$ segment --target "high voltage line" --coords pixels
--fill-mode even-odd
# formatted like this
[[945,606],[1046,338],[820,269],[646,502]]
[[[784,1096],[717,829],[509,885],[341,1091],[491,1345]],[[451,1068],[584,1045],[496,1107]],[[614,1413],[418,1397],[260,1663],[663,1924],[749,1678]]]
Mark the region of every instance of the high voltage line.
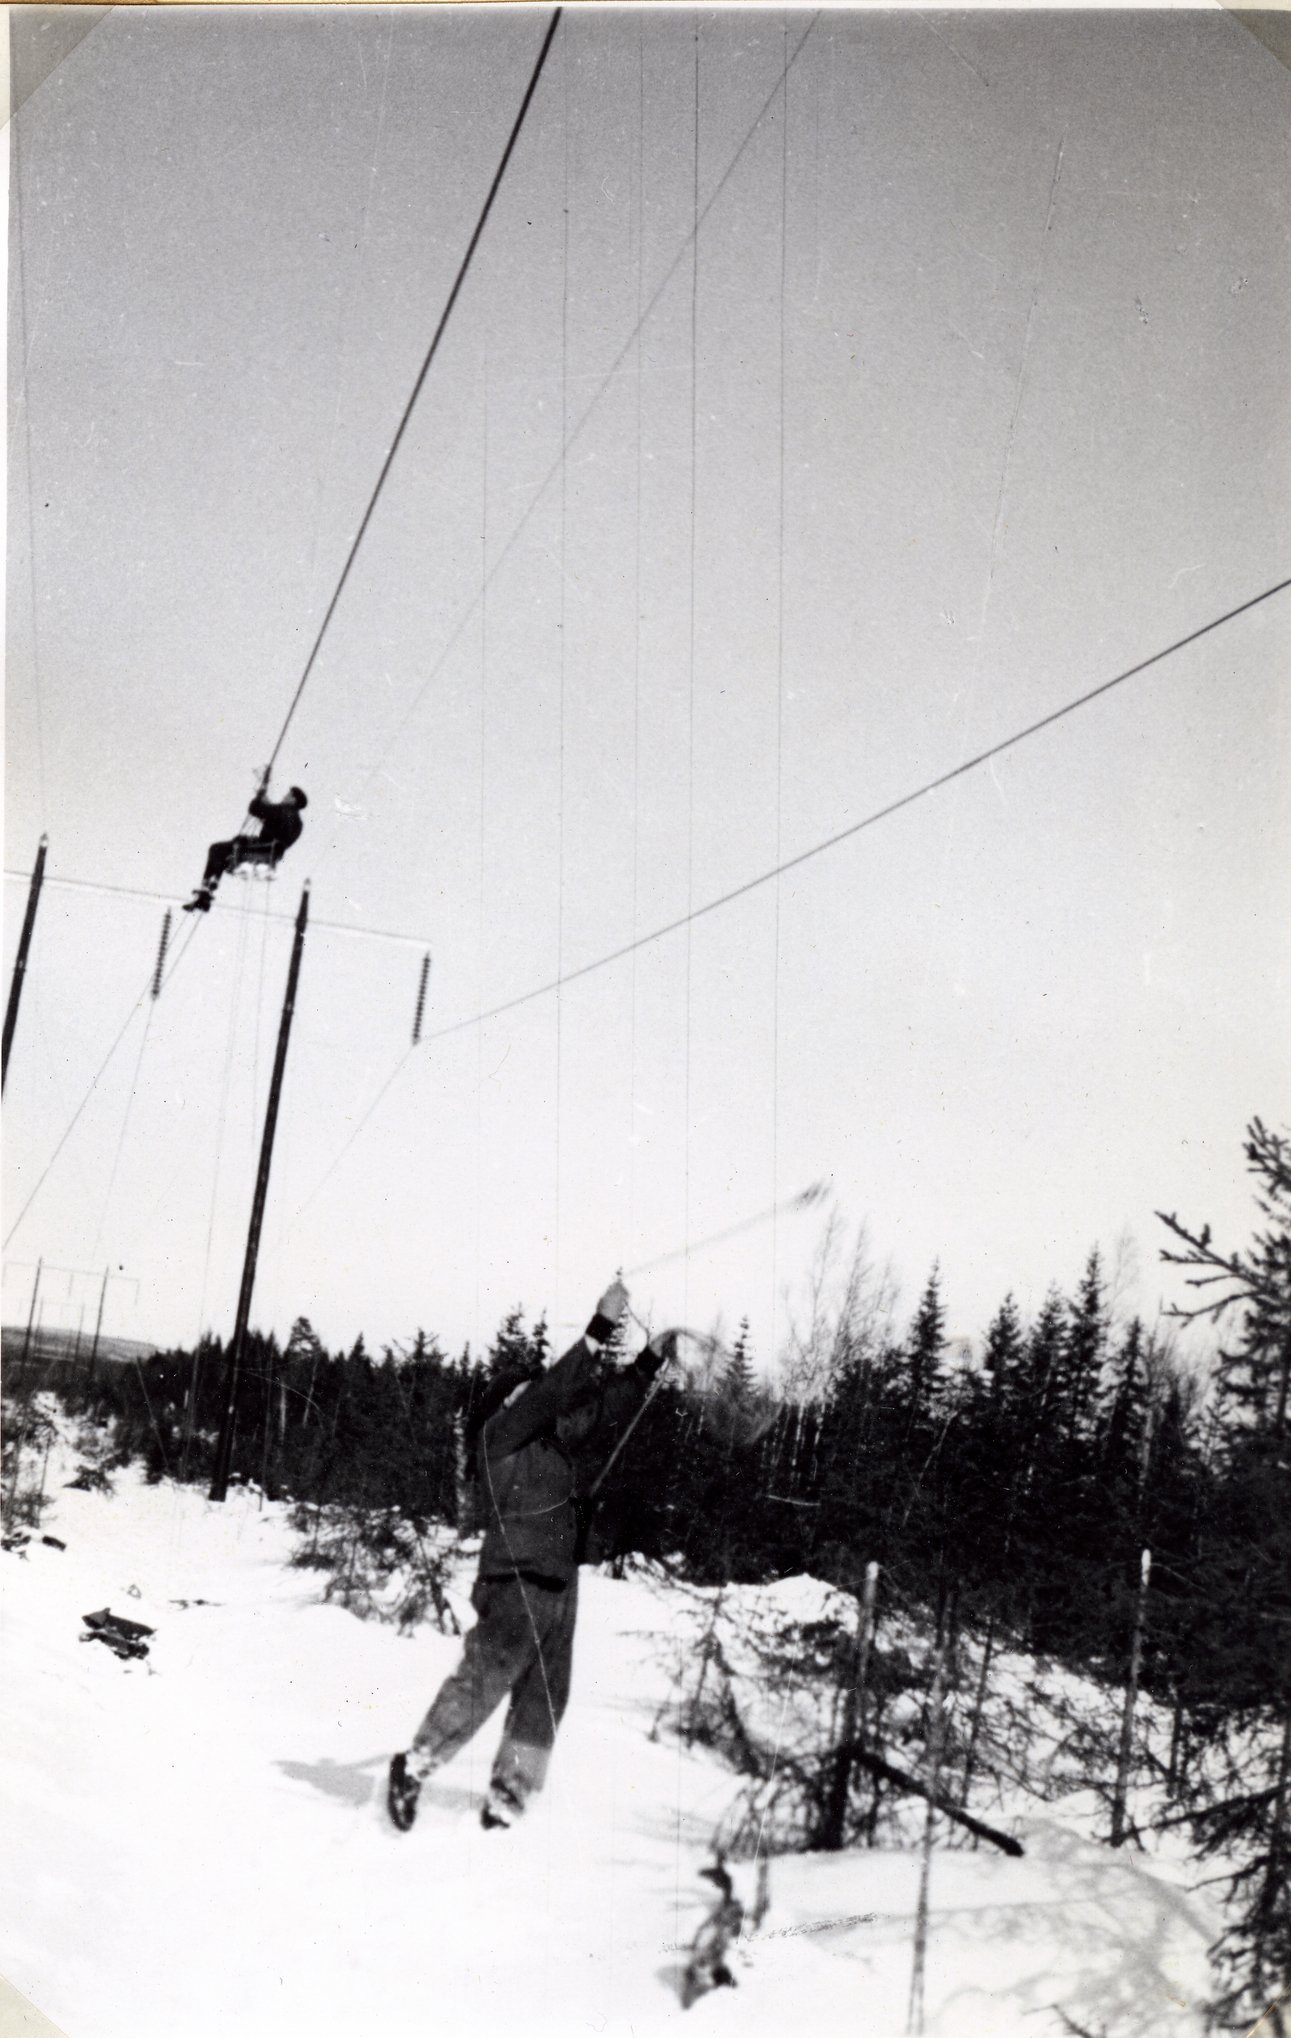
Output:
[[[698,208],[691,225],[608,367],[598,380],[593,395],[564,439],[559,453],[547,469],[528,504],[483,575],[479,589],[459,615],[418,690],[379,755],[360,780],[360,790],[377,774],[402,738],[505,565],[587,427],[678,272],[705,222],[720,200],[778,96],[786,90],[788,77],[812,34],[819,16],[815,13],[786,57],[780,73],[707,198]],[[322,854],[328,855],[335,842],[335,830]]]
[[993,760],[1291,587],[1290,575],[1053,710],[815,844],[708,901],[582,965],[529,990],[425,1035],[431,1042],[502,1015],[594,973],[731,904],[818,857]]
[[[666,923],[544,983],[422,1036],[427,1043],[448,1037],[522,1007],[612,965],[777,880],[1018,746],[1290,588],[1290,575],[971,756],[806,849]],[[14,1236],[121,1043],[146,994],[146,983],[6,1238],[6,1245]],[[404,1055],[341,1150],[348,1151],[412,1056]],[[167,982],[182,961],[191,942],[191,933],[167,971]],[[381,938],[407,940],[412,938],[389,934]],[[127,890],[103,885],[94,889]],[[328,1169],[329,1176],[342,1155]]]
[[[179,903],[181,896],[148,889],[66,876],[45,875],[44,885],[54,888],[73,889],[150,900],[165,904]],[[393,930],[367,927],[350,923],[310,918],[311,931],[321,929],[357,937],[422,947],[426,945],[426,936]],[[264,919],[289,926],[293,923],[295,915],[265,912]],[[8,879],[27,882],[32,874],[6,868],[3,874]],[[239,911],[239,908],[223,908],[217,902],[214,911]]]
[[[785,860],[688,913],[554,979],[423,1036],[426,1042],[443,1039],[519,1008],[629,956],[758,889],[908,807],[1022,743],[1291,587],[1290,575],[988,747],[795,856]],[[406,1049],[319,1182],[298,1209],[293,1223],[299,1220],[369,1122],[413,1056]]]
[[[154,972],[150,970],[139,993],[131,1005],[124,1021],[97,1069],[50,1156],[4,1239],[5,1247],[11,1242],[27,1215],[35,1199],[62,1152],[146,999],[154,979]],[[184,961],[196,930],[195,925],[189,932],[165,971],[161,987],[169,983]]]
[[[570,970],[559,967],[551,979],[422,1036],[427,1041],[439,1040],[517,1010],[625,959],[766,886],[999,757],[1291,587],[1291,575],[1010,734],[801,851],[662,924]],[[558,6],[549,20],[518,109],[470,237],[307,656],[270,755],[270,768],[277,760],[476,253],[529,112],[562,16]],[[699,233],[814,29],[813,16],[790,53],[787,42],[782,74],[703,207],[698,200],[698,153],[694,168],[694,214],[692,228],[646,305],[639,304],[636,325],[604,376],[526,512],[485,575],[481,593],[462,616],[374,770],[412,719],[493,577],[497,574],[557,472],[563,472],[567,457],[689,249],[697,250]],[[141,992],[11,1231],[16,1231],[129,1029],[145,994]],[[167,894],[67,877],[46,880],[57,886],[165,901]],[[319,920],[319,928],[365,938],[424,946],[424,937]],[[396,1066],[332,1165],[333,1169],[364,1127],[407,1062],[411,1049]],[[169,975],[188,949],[186,940]]]
[[559,6],[551,18],[521,103],[468,245],[378,474],[377,479],[325,611],[270,756],[269,768],[275,763],[302,694],[311,673],[390,470],[463,285],[527,115],[561,17]]

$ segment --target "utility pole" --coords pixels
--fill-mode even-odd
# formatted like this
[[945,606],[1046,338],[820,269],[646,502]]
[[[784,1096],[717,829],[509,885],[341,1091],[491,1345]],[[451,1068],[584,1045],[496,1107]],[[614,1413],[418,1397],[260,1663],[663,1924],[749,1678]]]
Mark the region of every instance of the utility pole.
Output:
[[29,1356],[35,1320],[43,1266],[43,1260],[38,1260],[36,1267],[23,1347],[22,1357],[25,1362]]
[[226,1365],[225,1406],[215,1469],[209,1493],[210,1500],[222,1502],[226,1499],[230,1473],[239,1375],[248,1325],[279,1106],[308,915],[309,885],[303,888],[297,918],[266,1113],[233,1340]]
[[[30,1317],[36,1318],[36,1298],[42,1279],[52,1274],[66,1274],[69,1278],[69,1299],[72,1295],[75,1281],[98,1277],[100,1282],[95,1326],[87,1364],[87,1379],[93,1380],[100,1341],[107,1293],[110,1281],[123,1282],[134,1287],[138,1299],[139,1281],[121,1272],[113,1273],[110,1266],[104,1268],[99,1277],[99,1270],[65,1266],[47,1262],[42,1259],[36,1263],[37,1270]],[[80,1353],[86,1307],[82,1302],[78,1329],[70,1360],[74,1363]],[[31,1342],[32,1327],[29,1323],[23,1349],[25,1358]],[[18,1269],[30,1266],[30,1262],[12,1261],[6,1266]]]
[[94,1378],[107,1290],[111,1269],[105,1268],[102,1279],[95,1325],[88,1364],[88,1379],[92,1382]]
[[846,1819],[852,1772],[859,1743],[863,1737],[865,1704],[870,1654],[874,1636],[876,1599],[879,1564],[873,1559],[865,1567],[863,1590],[859,1596],[856,1639],[847,1669],[840,1742],[835,1754],[822,1825],[821,1845],[827,1850],[838,1850],[846,1845]]
[[1116,1776],[1113,1796],[1110,1844],[1119,1848],[1126,1836],[1126,1807],[1133,1756],[1133,1728],[1141,1666],[1147,1602],[1152,1560],[1150,1550],[1144,1549],[1141,1555],[1139,1588],[1136,1600],[1128,1670],[1123,1705]]
[[16,1024],[40,892],[43,883],[48,837],[42,834],[30,883],[25,915],[12,977],[4,1022],[2,1052],[0,1059],[0,1091],[6,1078],[11,1046]]
[[43,1262],[38,1260],[35,1273],[22,1355],[22,1392],[23,1400],[21,1425],[12,1454],[12,1482],[0,1514],[6,1531],[15,1519],[23,1452],[30,1427],[33,1403],[32,1377],[27,1365],[32,1341],[33,1327],[38,1325],[37,1310]]

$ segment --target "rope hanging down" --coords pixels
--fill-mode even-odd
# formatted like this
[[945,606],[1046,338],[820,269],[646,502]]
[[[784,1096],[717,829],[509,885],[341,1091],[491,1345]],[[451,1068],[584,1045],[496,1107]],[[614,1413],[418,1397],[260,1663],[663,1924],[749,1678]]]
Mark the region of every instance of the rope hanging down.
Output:
[[339,579],[329,601],[269,759],[270,771],[276,762],[298,704],[307,683],[417,401],[426,380],[480,240],[528,112],[561,17],[559,6],[552,16],[519,109],[455,279],[376,480],[370,499],[349,549]]

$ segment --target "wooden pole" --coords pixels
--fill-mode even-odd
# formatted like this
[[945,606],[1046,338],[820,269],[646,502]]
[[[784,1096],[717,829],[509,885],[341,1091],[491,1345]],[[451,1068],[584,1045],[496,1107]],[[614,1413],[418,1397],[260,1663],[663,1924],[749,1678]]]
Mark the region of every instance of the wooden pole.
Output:
[[23,1357],[24,1365],[29,1357],[40,1286],[43,1260],[38,1259],[34,1279],[30,1306],[23,1347]]
[[840,1850],[845,1842],[846,1812],[857,1744],[863,1732],[863,1716],[870,1650],[873,1636],[878,1572],[878,1562],[871,1560],[866,1567],[858,1611],[858,1625],[844,1700],[842,1732],[839,1745],[835,1752],[820,1844],[825,1850]]
[[959,1793],[961,1803],[966,1805],[971,1783],[995,1639],[995,1616],[993,1612],[989,1621],[977,1685],[963,1772]]
[[3,1518],[6,1526],[15,1518],[22,1456],[30,1423],[33,1399],[31,1376],[27,1366],[36,1316],[43,1260],[38,1260],[36,1268],[23,1348],[22,1365],[22,1391],[23,1407],[22,1421],[13,1452],[13,1473],[10,1491],[4,1506]]
[[103,1276],[93,1338],[88,1363],[88,1378],[91,1383],[94,1378],[108,1283],[110,1276],[110,1268],[105,1268]]
[[866,1746],[858,1744],[853,1752],[854,1760],[878,1779],[926,1800],[952,1822],[979,1837],[986,1839],[1011,1857],[1022,1858],[1025,1850],[1020,1842],[965,1811],[939,1788],[934,1790],[927,1784],[877,1755]]
[[39,898],[43,882],[48,838],[42,834],[30,883],[24,919],[10,986],[3,1031],[2,1052],[0,1056],[0,1091],[4,1086],[18,1014]]
[[1125,1837],[1125,1813],[1133,1744],[1133,1723],[1141,1665],[1147,1594],[1151,1569],[1151,1552],[1145,1548],[1141,1555],[1140,1577],[1122,1717],[1112,1812],[1111,1846],[1121,1846]]
[[[1265,1876],[1255,1912],[1256,1930],[1254,1986],[1261,1999],[1266,1994],[1274,1995],[1282,1983],[1277,1976],[1277,1944],[1270,1950],[1269,1939],[1277,1936],[1275,1924],[1280,1892],[1284,1890],[1287,1861],[1287,1818],[1288,1800],[1291,1795],[1291,1706],[1285,1710],[1277,1777],[1270,1814]],[[1281,2004],[1288,1999],[1282,1996],[1271,2004],[1272,2030],[1276,2038],[1282,2038],[1287,2025],[1281,2015]]]
[[921,1852],[920,1878],[916,1912],[911,1988],[908,2012],[907,2031],[915,2038],[924,2032],[924,1999],[932,1848],[944,1738],[944,1701],[948,1647],[940,1639],[936,1646],[928,1748],[929,1782],[926,1819]]
[[235,1422],[237,1389],[249,1318],[287,1052],[294,1009],[308,915],[309,885],[305,884],[295,925],[294,938],[266,1113],[233,1339],[226,1365],[225,1408],[215,1469],[208,1495],[212,1501],[223,1502],[227,1496]]

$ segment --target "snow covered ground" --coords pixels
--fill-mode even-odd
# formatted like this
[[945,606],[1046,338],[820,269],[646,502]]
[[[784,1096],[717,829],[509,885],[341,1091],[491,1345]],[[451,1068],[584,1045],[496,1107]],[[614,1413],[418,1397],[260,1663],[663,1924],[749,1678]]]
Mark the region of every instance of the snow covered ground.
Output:
[[[113,1497],[65,1489],[49,1465],[55,1504],[24,1553],[0,1555],[7,1719],[0,1768],[7,1836],[0,1873],[3,1974],[71,2038],[269,2038],[269,2034],[592,2033],[637,2038],[667,2028],[904,2038],[907,2027],[917,1856],[881,1851],[774,1859],[769,1916],[738,1969],[740,1985],[680,2008],[682,1953],[707,1905],[697,1870],[738,1782],[709,1755],[649,1737],[668,1692],[659,1584],[585,1572],[573,1695],[546,1791],[523,1829],[485,1834],[477,1820],[496,1725],[428,1787],[416,1829],[402,1837],[385,1823],[381,1796],[388,1753],[406,1742],[458,1646],[429,1627],[410,1637],[319,1603],[319,1574],[287,1567],[293,1541],[284,1510],[235,1491],[226,1506],[122,1472]],[[1219,1926],[1209,1893],[1191,1893],[1184,1873],[1095,1843],[1078,1803],[1014,1818],[1027,1857],[940,1850],[934,1862],[924,2027],[930,2038],[1033,2038],[1079,2029],[1093,2038],[1201,2038],[1207,1945]],[[83,1613],[105,1606],[157,1628],[148,1661],[129,1664],[80,1639]]]

